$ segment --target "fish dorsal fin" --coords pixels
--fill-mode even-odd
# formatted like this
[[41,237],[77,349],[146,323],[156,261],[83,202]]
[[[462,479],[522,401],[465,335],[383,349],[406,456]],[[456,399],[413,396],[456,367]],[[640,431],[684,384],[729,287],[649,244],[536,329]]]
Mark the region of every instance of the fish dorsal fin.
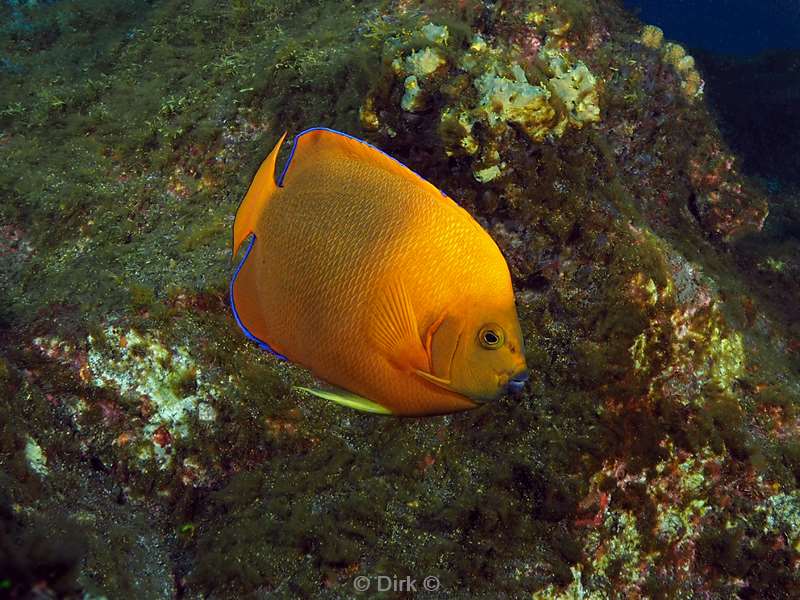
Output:
[[237,210],[234,224],[232,252],[234,256],[244,240],[253,232],[264,207],[277,188],[274,177],[276,160],[282,144],[286,136],[285,131],[273,149],[260,166]]
[[332,401],[343,406],[366,412],[380,414],[392,414],[389,410],[383,406],[346,390],[337,388],[329,390],[315,389],[299,386],[295,386],[294,389],[307,392],[321,398]]
[[371,311],[370,327],[371,339],[384,357],[394,366],[402,371],[413,372],[417,370],[428,371],[430,361],[419,335],[417,322],[411,300],[402,280],[398,278],[392,280],[377,293]]
[[344,160],[365,164],[386,171],[404,179],[414,186],[437,195],[444,195],[440,190],[398,161],[368,143],[343,133],[325,128],[313,128],[304,131],[296,136],[290,157],[278,181],[279,186],[290,186],[295,175],[299,175],[308,166],[312,166],[329,159]]

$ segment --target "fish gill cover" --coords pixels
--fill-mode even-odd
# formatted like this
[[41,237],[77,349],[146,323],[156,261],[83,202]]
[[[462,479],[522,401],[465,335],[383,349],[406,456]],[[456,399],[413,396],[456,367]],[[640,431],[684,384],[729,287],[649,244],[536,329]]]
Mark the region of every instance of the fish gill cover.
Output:
[[[117,3],[106,0],[2,3],[0,123],[0,595],[24,598],[33,591],[64,597],[226,597],[270,593],[278,597],[353,598],[355,582],[416,579],[419,597],[788,597],[799,587],[800,511],[798,238],[767,212],[786,217],[800,204],[798,190],[746,178],[706,104],[710,84],[690,51],[628,14],[617,1],[453,2],[282,0]],[[311,126],[327,126],[363,138],[415,170],[465,207],[488,230],[506,256],[514,282],[532,379],[522,396],[453,416],[404,421],[357,414],[292,391],[314,382],[306,371],[274,359],[241,337],[226,305],[230,231],[235,208],[256,168],[283,130],[298,132]]]

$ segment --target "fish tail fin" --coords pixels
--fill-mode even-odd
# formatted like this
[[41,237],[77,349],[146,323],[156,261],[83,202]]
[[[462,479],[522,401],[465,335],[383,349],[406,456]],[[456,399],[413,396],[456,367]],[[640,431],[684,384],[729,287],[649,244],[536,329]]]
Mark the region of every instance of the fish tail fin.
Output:
[[251,183],[246,194],[240,204],[236,214],[233,231],[232,259],[237,252],[244,240],[254,231],[258,218],[267,202],[278,187],[275,180],[275,167],[278,154],[286,135],[285,131],[273,149],[263,161]]

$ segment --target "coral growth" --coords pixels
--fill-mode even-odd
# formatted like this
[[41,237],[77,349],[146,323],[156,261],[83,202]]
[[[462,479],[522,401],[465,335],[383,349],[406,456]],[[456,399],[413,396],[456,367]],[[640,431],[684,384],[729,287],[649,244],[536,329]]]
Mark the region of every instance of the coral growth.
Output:
[[[300,1],[115,3],[108,0],[78,0],[68,3],[2,3],[0,114],[0,305],[0,568],[0,595],[64,597],[351,597],[355,577],[438,577],[437,598],[493,597],[576,598],[788,597],[799,588],[800,331],[796,306],[800,266],[796,235],[765,239],[766,202],[760,189],[746,178],[707,109],[699,65],[655,26],[643,26],[610,0],[319,2]],[[323,124],[364,138],[427,178],[474,215],[499,244],[513,277],[531,377],[523,393],[464,414],[402,421],[361,414],[294,393],[293,386],[311,384],[311,373],[265,354],[239,333],[225,300],[231,266],[228,228],[249,180],[280,134]],[[791,213],[800,201],[787,191],[779,210]]]
[[91,383],[101,388],[111,388],[126,401],[136,403],[142,420],[141,432],[126,430],[124,438],[118,438],[118,443],[127,444],[140,435],[153,443],[140,444],[139,455],[144,460],[156,454],[163,468],[167,467],[170,455],[165,454],[165,446],[170,445],[175,437],[185,437],[188,433],[188,418],[193,415],[201,422],[209,423],[215,419],[216,412],[213,406],[222,394],[219,388],[207,382],[198,366],[185,347],[167,348],[151,336],[143,336],[132,330],[123,332],[112,326],[96,336],[89,336],[88,366]]
[[[473,175],[478,181],[486,183],[503,175],[506,164],[499,149],[501,142],[512,130],[517,129],[533,142],[541,142],[548,138],[561,137],[570,126],[576,129],[600,120],[598,81],[583,62],[575,59],[555,44],[543,47],[535,36],[537,52],[533,54],[530,40],[525,50],[496,38],[492,45],[478,32],[460,48],[448,43],[450,36],[447,26],[430,22],[420,28],[422,39],[433,44],[420,49],[414,49],[420,38],[412,34],[388,39],[383,54],[395,57],[391,61],[392,69],[403,90],[400,106],[406,112],[436,110],[440,116],[440,133],[448,155],[475,156]],[[360,111],[362,126],[369,130],[379,130],[381,126],[375,111],[375,104],[391,101],[374,93],[368,96]],[[392,125],[384,124],[384,131],[391,136]],[[476,137],[477,130],[485,133]]]

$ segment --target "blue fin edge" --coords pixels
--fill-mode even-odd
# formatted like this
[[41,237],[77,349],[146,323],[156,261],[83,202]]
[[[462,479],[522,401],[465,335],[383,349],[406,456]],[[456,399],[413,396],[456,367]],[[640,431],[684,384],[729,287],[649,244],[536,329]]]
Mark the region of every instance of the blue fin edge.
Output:
[[252,235],[248,246],[242,259],[236,269],[230,283],[229,290],[230,305],[236,322],[247,338],[252,340],[257,343],[260,347],[281,360],[288,361],[286,357],[275,351],[265,342],[254,335],[248,330],[241,320],[235,307],[234,292],[234,285],[237,277],[244,265],[256,241],[256,236]]
[[[295,136],[291,150],[280,175],[277,180],[277,186],[282,187],[286,175],[289,168],[298,145],[299,139],[306,134],[315,131],[326,131],[358,142],[366,146],[379,152],[399,165],[412,173],[427,183],[430,183],[409,167],[380,149],[359,138],[353,136],[327,127],[315,127],[304,130]],[[448,198],[447,194],[443,191],[439,190],[443,197]]]

